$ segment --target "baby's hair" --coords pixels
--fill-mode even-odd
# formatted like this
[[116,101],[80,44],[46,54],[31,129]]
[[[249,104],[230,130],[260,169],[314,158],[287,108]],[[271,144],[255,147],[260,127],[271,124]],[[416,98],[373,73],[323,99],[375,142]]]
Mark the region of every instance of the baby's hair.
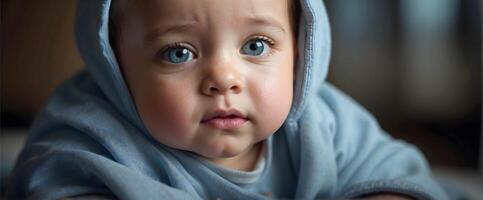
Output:
[[[118,57],[118,52],[122,31],[122,24],[124,16],[124,12],[129,3],[133,3],[133,0],[111,0],[111,6],[109,12],[109,37],[110,43],[115,53]],[[298,20],[300,16],[300,4],[299,0],[288,0],[289,16],[293,32],[295,38],[297,38],[298,29],[297,31],[298,24]]]

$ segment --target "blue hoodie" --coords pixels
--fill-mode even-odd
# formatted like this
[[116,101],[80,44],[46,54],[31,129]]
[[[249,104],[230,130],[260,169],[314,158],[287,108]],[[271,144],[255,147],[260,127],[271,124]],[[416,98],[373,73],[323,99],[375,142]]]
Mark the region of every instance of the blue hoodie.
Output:
[[301,17],[299,26],[297,71],[292,108],[282,127],[266,141],[265,164],[257,181],[247,184],[240,184],[224,178],[212,166],[193,157],[192,153],[169,148],[152,139],[143,124],[128,90],[109,42],[108,25],[110,0],[80,0],[78,4],[77,31],[78,46],[86,65],[86,70],[67,81],[57,90],[37,119],[12,174],[8,194],[9,199],[55,199],[85,194],[111,194],[120,199],[144,200],[151,199],[266,199],[268,193],[272,198],[316,199],[350,198],[377,192],[397,192],[421,199],[446,199],[445,193],[433,179],[425,159],[414,146],[390,138],[378,125],[374,118],[359,105],[325,81],[327,75],[331,44],[329,24],[322,0],[301,0]]

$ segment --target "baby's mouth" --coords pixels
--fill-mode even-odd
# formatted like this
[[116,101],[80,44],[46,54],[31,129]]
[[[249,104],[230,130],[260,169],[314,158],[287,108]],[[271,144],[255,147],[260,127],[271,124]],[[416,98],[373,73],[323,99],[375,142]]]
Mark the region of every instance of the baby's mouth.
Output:
[[208,125],[214,128],[221,129],[235,129],[239,128],[245,124],[249,119],[236,109],[232,109],[228,110],[218,110],[208,115],[202,119],[201,123],[204,124]]

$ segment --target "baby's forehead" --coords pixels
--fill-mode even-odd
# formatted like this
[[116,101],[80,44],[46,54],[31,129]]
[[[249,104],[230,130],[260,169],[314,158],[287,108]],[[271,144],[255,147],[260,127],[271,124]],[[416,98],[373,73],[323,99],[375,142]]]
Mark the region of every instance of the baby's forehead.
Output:
[[[296,10],[299,6],[298,0],[245,0],[241,1],[235,0],[111,0],[111,10],[114,10],[114,12],[120,12],[124,13],[132,9],[141,9],[141,11],[145,11],[152,8],[159,8],[154,5],[169,5],[167,6],[163,6],[171,10],[174,5],[181,5],[186,8],[193,7],[198,7],[202,6],[207,7],[219,7],[219,4],[230,4],[239,5],[240,2],[251,2],[255,6],[249,10],[262,10],[265,8],[269,8],[276,4],[281,5],[286,5],[285,10],[291,13]],[[241,6],[232,11],[242,10],[248,11],[247,7]]]
[[[297,0],[245,0],[241,1],[235,0],[112,0],[111,11],[114,20],[118,21],[123,18],[130,17],[135,13],[143,15],[143,19],[153,20],[177,18],[183,15],[186,17],[186,13],[189,15],[193,15],[198,12],[199,14],[200,7],[210,7],[215,9],[209,11],[211,12],[224,11],[229,12],[231,17],[237,13],[244,13],[249,15],[264,14],[269,10],[274,10],[275,6],[280,11],[282,11],[280,15],[273,15],[272,17],[279,20],[283,18],[288,19],[291,27],[295,29],[299,12],[299,4]],[[171,13],[171,15],[164,15],[161,13]],[[225,6],[231,4],[234,6]],[[183,10],[186,12],[179,12]]]
[[[259,23],[251,23],[256,25],[273,24],[278,24],[284,32],[288,32],[296,37],[297,29],[298,8],[296,0],[226,0],[222,1],[216,0],[113,0],[111,9],[115,9],[111,12],[111,20],[119,29],[113,30],[120,33],[123,28],[142,25],[146,29],[163,29],[163,27],[179,25],[180,24],[193,24],[200,23],[196,26],[218,26],[227,27],[225,25],[238,24],[239,28],[244,28],[240,25],[246,21],[245,18],[264,18],[273,20],[258,20]],[[263,23],[267,21],[278,22],[276,23]],[[210,22],[206,22],[206,18],[211,18]]]

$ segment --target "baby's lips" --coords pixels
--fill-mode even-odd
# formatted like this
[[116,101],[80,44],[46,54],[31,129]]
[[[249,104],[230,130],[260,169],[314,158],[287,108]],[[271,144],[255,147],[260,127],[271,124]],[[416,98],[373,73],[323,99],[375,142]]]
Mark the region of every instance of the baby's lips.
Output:
[[234,117],[216,117],[202,123],[217,129],[237,129],[241,127],[248,121],[246,118]]
[[247,120],[247,117],[244,115],[239,111],[235,109],[230,109],[226,110],[220,109],[218,109],[214,112],[210,113],[204,117],[203,118],[201,122],[204,123],[209,121],[213,119],[220,118],[220,119],[227,118],[225,119],[234,118],[239,118]]

